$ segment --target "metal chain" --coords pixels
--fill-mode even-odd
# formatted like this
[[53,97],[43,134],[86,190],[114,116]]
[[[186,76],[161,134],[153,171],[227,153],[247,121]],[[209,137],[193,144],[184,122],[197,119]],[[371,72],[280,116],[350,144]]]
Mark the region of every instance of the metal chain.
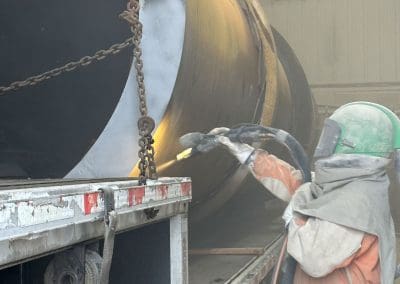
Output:
[[142,117],[138,120],[139,136],[140,134],[139,143],[140,148],[138,155],[140,160],[138,165],[140,173],[139,176],[139,184],[146,184],[146,178],[156,179],[157,177],[156,167],[154,157],[155,152],[153,146],[154,140],[151,134],[155,127],[155,123],[153,119],[148,116],[144,79],[142,55],[142,51],[140,46],[142,35],[142,25],[139,19],[139,13],[140,7],[139,0],[129,0],[127,6],[127,10],[119,15],[131,25],[131,30],[133,34],[132,40],[134,44],[133,55],[136,72],[137,88],[137,92],[139,99],[139,110]]
[[142,36],[142,25],[139,19],[139,11],[140,9],[139,0],[130,0],[127,5],[127,10],[120,14],[121,17],[130,23],[133,37],[128,39],[121,43],[115,44],[105,50],[99,50],[92,56],[86,56],[77,61],[73,61],[61,66],[48,71],[41,74],[30,77],[22,81],[16,81],[7,86],[0,86],[0,95],[4,95],[8,92],[17,90],[26,86],[32,86],[65,73],[70,72],[76,69],[104,59],[109,55],[119,53],[125,48],[133,44],[134,46],[133,53],[135,69],[136,69],[137,90],[139,99],[139,109],[141,116],[138,121],[138,125],[140,137],[139,142],[140,149],[138,153],[140,159],[139,164],[140,175],[139,176],[139,184],[146,184],[146,178],[157,179],[156,167],[154,159],[155,152],[153,147],[154,141],[151,134],[155,127],[155,123],[153,119],[147,115],[147,109],[143,69],[142,52],[140,45]]
[[79,60],[70,62],[60,67],[55,68],[38,75],[32,76],[22,81],[16,81],[7,86],[0,86],[0,96],[5,94],[11,91],[15,91],[26,86],[32,86],[47,80],[58,76],[64,73],[72,71],[80,67],[86,66],[96,61],[100,61],[104,59],[108,56],[117,54],[127,47],[133,44],[132,38],[127,38],[124,42],[115,44],[107,49],[97,51],[94,55],[90,56],[84,56]]

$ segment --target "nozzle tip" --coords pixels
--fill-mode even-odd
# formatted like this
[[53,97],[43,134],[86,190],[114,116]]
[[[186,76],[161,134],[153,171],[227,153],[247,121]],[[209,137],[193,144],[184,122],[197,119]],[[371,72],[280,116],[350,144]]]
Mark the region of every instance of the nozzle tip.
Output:
[[185,159],[190,158],[192,154],[192,150],[193,150],[192,148],[188,148],[186,149],[177,155],[176,156],[176,160],[179,161]]

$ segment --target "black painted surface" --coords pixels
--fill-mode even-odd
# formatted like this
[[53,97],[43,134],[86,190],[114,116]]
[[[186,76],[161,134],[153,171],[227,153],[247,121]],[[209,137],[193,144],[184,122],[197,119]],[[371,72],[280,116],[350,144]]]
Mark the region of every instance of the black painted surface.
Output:
[[22,264],[13,266],[6,269],[0,270],[0,284],[43,284],[43,276],[45,272],[47,266],[53,257],[55,255],[49,255],[41,258],[26,262]]
[[313,97],[304,71],[295,53],[286,40],[276,29],[272,27],[273,34],[280,62],[281,62],[287,77],[291,94],[292,107],[289,109],[282,109],[282,111],[290,112],[291,116],[291,129],[287,129],[302,145],[309,153],[312,153],[313,149],[312,141],[315,121],[315,113]]
[[[115,108],[125,85],[130,65],[131,48],[127,48],[122,53],[88,66],[31,87],[27,87],[0,97],[0,163],[4,165],[16,165],[29,176],[34,178],[53,177],[62,177],[80,160],[101,133]],[[5,86],[16,80],[22,80],[26,78],[79,59],[84,56],[94,54],[97,50],[107,48],[113,44],[124,41],[130,34],[129,26],[117,16],[125,7],[125,1],[91,0],[78,0],[64,1],[56,0],[24,1],[2,0],[0,6],[0,85]]]
[[166,284],[170,283],[170,254],[169,221],[165,221],[160,223],[149,225],[142,228],[120,234],[116,238],[112,265],[110,275],[110,284],[127,284],[131,283],[140,284]]
[[[162,222],[153,224],[122,233],[118,234],[115,239],[115,244],[111,270],[110,275],[110,284],[128,284],[132,283],[139,284],[170,284],[170,252],[169,221]],[[27,262],[21,265],[16,265],[6,269],[0,270],[0,284],[22,283],[27,284],[43,284],[44,274],[47,266],[54,256],[54,254],[44,257]]]

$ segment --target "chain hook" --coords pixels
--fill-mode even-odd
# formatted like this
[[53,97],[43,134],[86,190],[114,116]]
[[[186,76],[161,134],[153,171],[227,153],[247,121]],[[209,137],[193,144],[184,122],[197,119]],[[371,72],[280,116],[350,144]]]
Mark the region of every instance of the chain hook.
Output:
[[136,70],[137,92],[139,100],[139,109],[141,116],[138,120],[138,128],[140,137],[138,142],[140,149],[138,153],[139,159],[138,167],[140,172],[138,179],[140,185],[146,184],[146,178],[157,179],[156,167],[154,159],[154,140],[151,134],[155,127],[155,121],[148,115],[144,78],[143,68],[142,51],[140,46],[142,35],[142,25],[139,19],[139,15],[140,5],[139,0],[129,0],[127,3],[127,10],[119,15],[126,20],[131,26],[131,30],[133,34],[132,41],[134,44],[133,52],[134,64]]

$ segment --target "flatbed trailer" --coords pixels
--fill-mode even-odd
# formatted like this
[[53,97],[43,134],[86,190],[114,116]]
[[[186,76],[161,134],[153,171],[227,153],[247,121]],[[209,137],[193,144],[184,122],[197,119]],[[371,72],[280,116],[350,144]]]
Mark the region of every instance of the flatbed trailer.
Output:
[[[65,250],[74,251],[78,248],[99,250],[98,240],[102,240],[106,232],[105,218],[110,208],[115,212],[116,228],[116,234],[120,235],[147,227],[154,226],[164,221],[169,221],[169,226],[164,226],[168,232],[162,234],[169,236],[169,256],[165,257],[169,262],[169,275],[165,275],[160,283],[188,283],[187,252],[187,220],[188,204],[191,199],[191,178],[161,178],[157,180],[149,180],[145,186],[139,186],[137,180],[131,179],[56,180],[4,180],[0,182],[0,273],[11,267],[16,267],[27,262],[31,263],[48,255],[56,255]],[[31,278],[27,282],[20,279],[18,283],[42,283]],[[135,283],[152,283],[141,276]],[[146,267],[133,267],[126,265],[127,270],[146,269]],[[137,237],[144,243],[140,246],[146,246],[146,235]],[[153,257],[162,259],[159,253],[155,252]],[[111,195],[111,199],[106,198]]]

